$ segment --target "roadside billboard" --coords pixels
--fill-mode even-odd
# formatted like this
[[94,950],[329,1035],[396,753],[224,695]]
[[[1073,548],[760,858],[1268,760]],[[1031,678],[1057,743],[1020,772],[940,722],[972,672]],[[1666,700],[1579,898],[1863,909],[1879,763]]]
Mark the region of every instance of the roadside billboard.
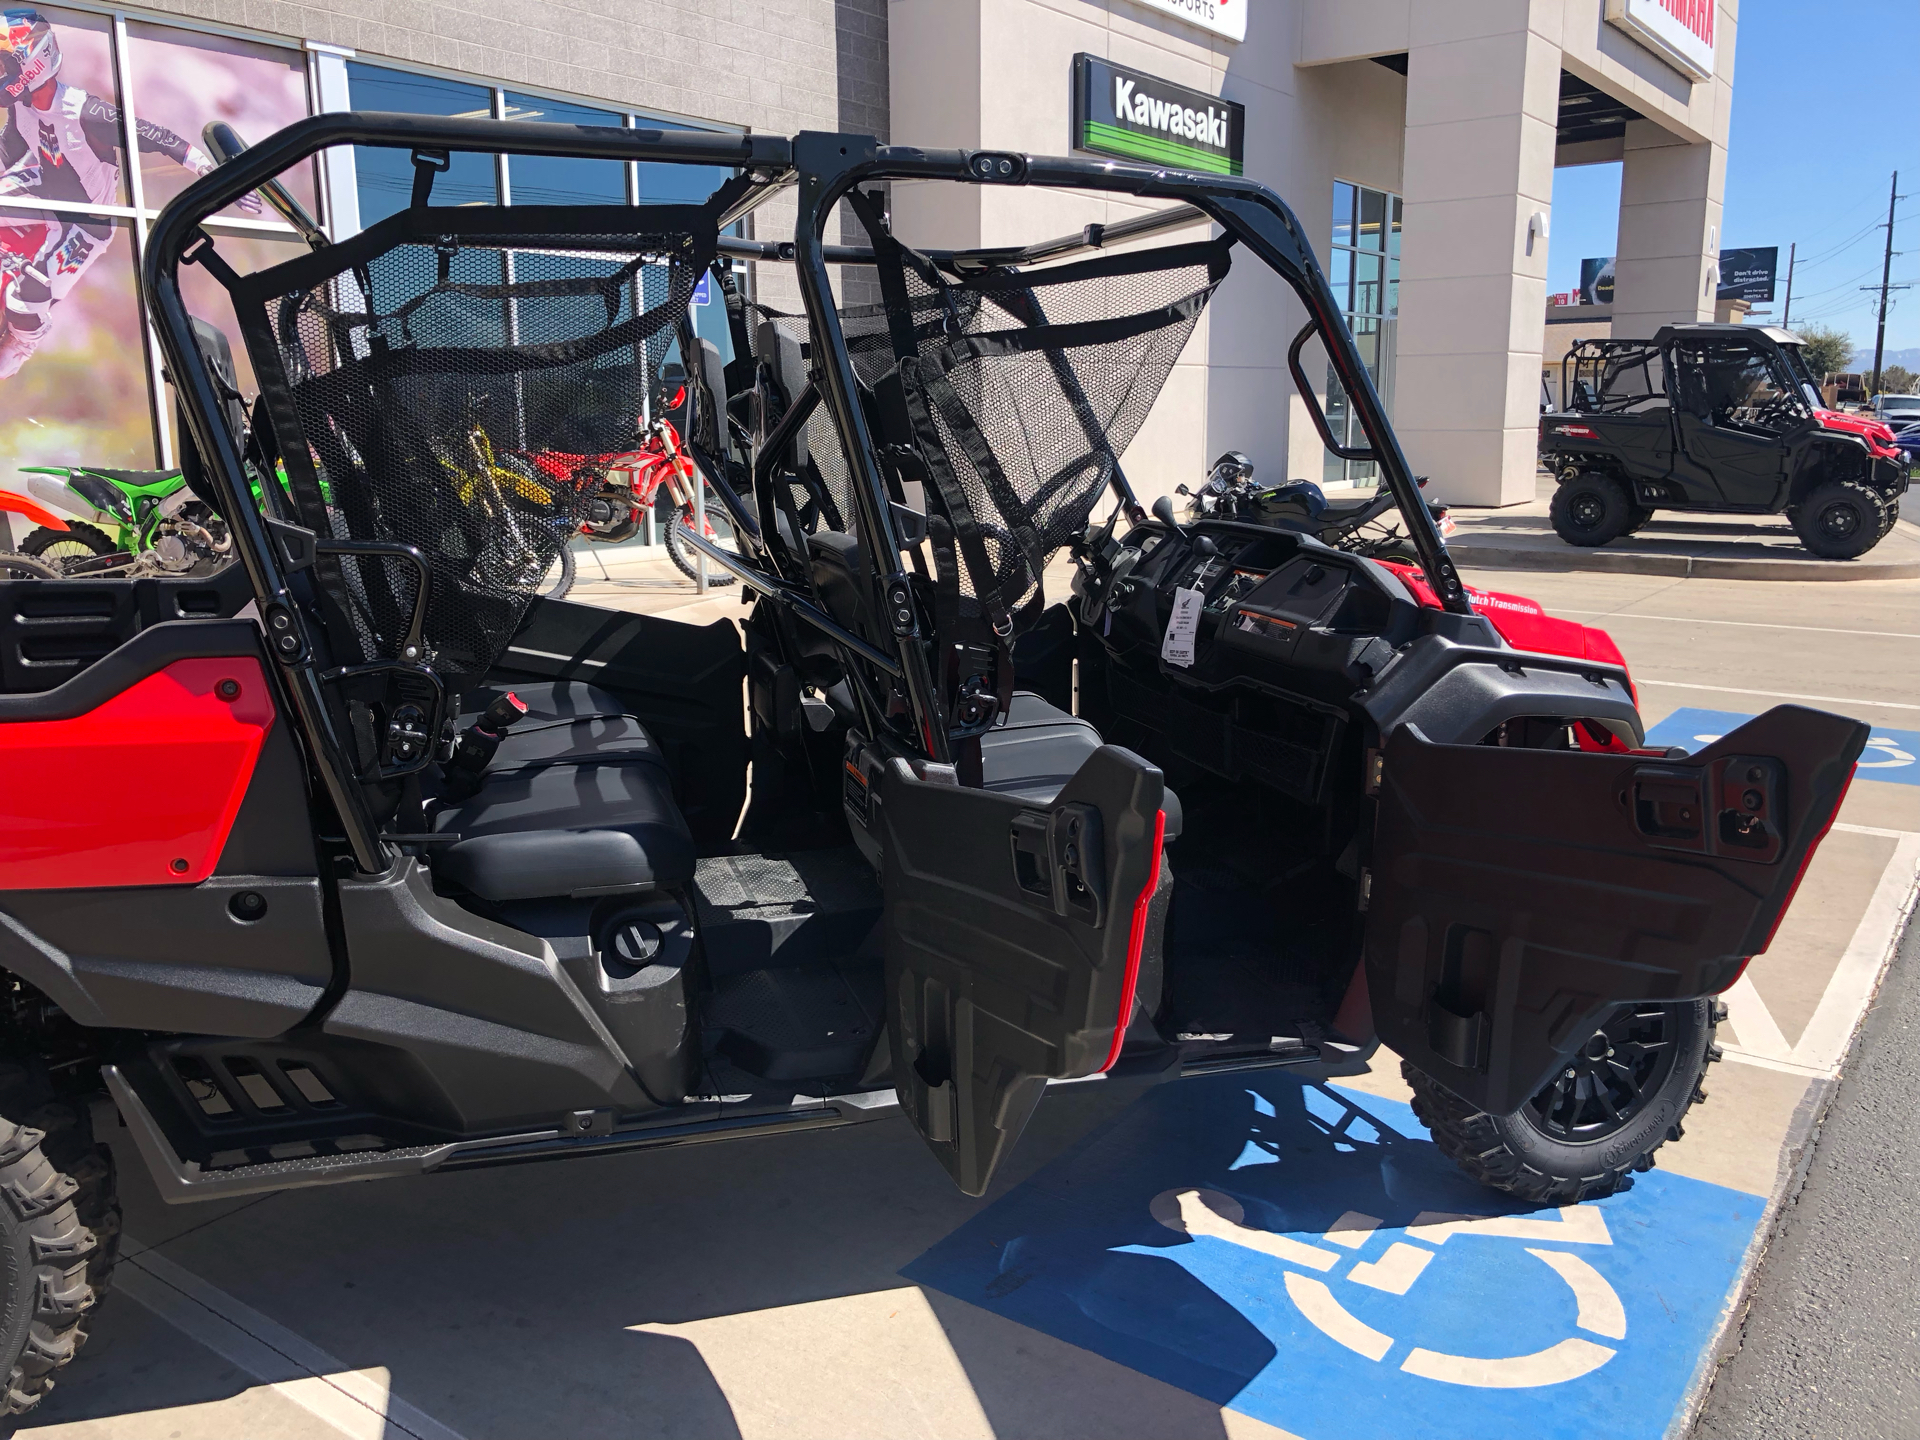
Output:
[[[1775,298],[1778,252],[1776,247],[1749,247],[1721,250],[1718,259],[1719,279],[1715,296],[1718,301],[1741,300],[1753,304],[1771,303]],[[1577,303],[1609,305],[1614,301],[1615,257],[1595,257],[1582,259]]]

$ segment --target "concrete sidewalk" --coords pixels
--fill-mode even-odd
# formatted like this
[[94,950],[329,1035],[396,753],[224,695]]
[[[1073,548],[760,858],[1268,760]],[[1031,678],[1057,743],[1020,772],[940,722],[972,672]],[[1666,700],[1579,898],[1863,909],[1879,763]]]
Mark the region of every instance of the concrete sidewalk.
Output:
[[1638,533],[1599,548],[1569,546],[1552,531],[1548,508],[1556,486],[1551,477],[1541,474],[1533,502],[1501,509],[1453,508],[1458,530],[1449,543],[1460,566],[1507,570],[1603,572],[1657,576],[1775,581],[1821,581],[1902,580],[1920,578],[1920,526],[1903,520],[1869,553],[1853,561],[1823,560],[1808,554],[1783,516],[1694,515],[1664,511]]

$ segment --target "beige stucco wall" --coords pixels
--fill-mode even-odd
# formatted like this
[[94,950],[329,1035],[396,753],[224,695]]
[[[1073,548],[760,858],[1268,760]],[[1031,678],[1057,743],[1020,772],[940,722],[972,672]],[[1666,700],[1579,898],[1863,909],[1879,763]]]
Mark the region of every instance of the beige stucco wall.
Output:
[[[1246,170],[1293,206],[1309,236],[1319,240],[1330,232],[1331,192],[1335,177],[1395,191],[1401,186],[1404,80],[1372,63],[1306,72],[1293,65],[1300,14],[1297,0],[1263,0],[1242,43],[1231,42],[1124,0],[890,0],[891,118],[895,143],[1065,153],[1069,141],[1071,57],[1082,50],[1247,105]],[[1243,253],[1204,317],[1147,425],[1122,461],[1136,490],[1147,500],[1202,477],[1212,457],[1230,448],[1248,452],[1263,479],[1320,478],[1322,452],[1294,397],[1285,366],[1285,347],[1306,316],[1284,283]],[[901,184],[892,197],[895,228],[910,244],[1000,244],[1036,240],[1144,212],[1154,206],[1089,194]]]
[[[1406,172],[1396,429],[1415,469],[1433,476],[1432,494],[1458,504],[1512,504],[1532,499],[1554,165],[1617,158],[1624,160],[1615,333],[1649,333],[1661,323],[1711,317],[1738,11],[1734,0],[1720,0],[1715,77],[1694,83],[1605,20],[1602,0],[1301,0],[1299,64],[1347,69],[1360,57],[1407,54]],[[1563,70],[1631,105],[1648,118],[1628,124],[1625,141],[1581,145],[1579,155],[1555,153],[1559,78]],[[1533,216],[1546,217],[1548,235],[1540,237]]]

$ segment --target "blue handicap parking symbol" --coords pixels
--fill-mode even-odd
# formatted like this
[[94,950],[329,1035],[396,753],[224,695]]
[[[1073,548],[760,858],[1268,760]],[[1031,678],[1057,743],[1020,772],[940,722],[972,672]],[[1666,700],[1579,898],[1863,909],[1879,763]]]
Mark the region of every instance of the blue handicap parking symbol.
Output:
[[1006,1316],[1309,1440],[1481,1440],[1492,1435],[1656,1437],[1665,1433],[1723,1317],[1765,1206],[1762,1197],[1654,1170],[1621,1195],[1565,1208],[1527,1209],[1475,1184],[1441,1156],[1406,1104],[1271,1074],[1168,1083],[988,1208],[903,1270],[906,1278]]
[[[1856,779],[1920,785],[1920,732],[1875,726],[1856,770]],[[1699,749],[1754,717],[1744,714],[1684,707],[1672,713],[1649,730],[1645,742],[1650,746],[1679,746],[1690,751]]]

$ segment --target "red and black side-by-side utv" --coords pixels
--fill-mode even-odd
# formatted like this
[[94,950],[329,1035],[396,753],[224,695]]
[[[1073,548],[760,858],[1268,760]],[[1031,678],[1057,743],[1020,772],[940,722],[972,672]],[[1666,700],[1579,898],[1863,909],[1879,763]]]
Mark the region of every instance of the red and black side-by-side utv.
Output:
[[1550,517],[1557,533],[1573,546],[1600,546],[1640,530],[1659,510],[1786,516],[1805,548],[1822,559],[1854,559],[1872,549],[1896,523],[1912,460],[1883,421],[1827,409],[1803,357],[1799,337],[1780,328],[1734,324],[1683,324],[1662,327],[1651,340],[1584,340],[1562,362],[1565,411],[1544,413],[1539,424],[1542,463],[1557,476]]
[[[1518,649],[1473,609],[1295,215],[1258,183],[1116,163],[884,146],[856,134],[731,135],[336,113],[291,126],[196,182],[160,215],[147,248],[146,294],[194,448],[191,481],[230,523],[240,564],[208,577],[0,581],[0,1247],[7,1257],[9,1404],[31,1406],[72,1350],[113,1262],[112,1159],[88,1127],[114,1111],[163,1196],[178,1201],[905,1118],[964,1191],[982,1194],[1050,1083],[1108,1073],[1173,1077],[1279,1067],[1313,1078],[1358,1073],[1382,1043],[1400,1054],[1435,1139],[1474,1175],[1519,1197],[1563,1204],[1622,1185],[1678,1127],[1711,1052],[1715,995],[1765,947],[1838,804],[1867,730],[1833,714],[1782,706],[1694,755],[1651,750],[1617,656]],[[1288,363],[1317,335],[1353,402],[1383,474],[1420,564],[1395,567],[1268,527],[1147,512],[1120,464],[1161,386],[1235,266],[1278,275],[1304,319]],[[580,499],[502,458],[629,447],[700,276],[731,292],[732,358],[723,368],[685,364],[719,418],[693,448],[736,546],[692,540],[751,599],[742,621],[695,625],[535,597]],[[412,150],[413,203],[362,233],[242,274],[200,222],[329,144]],[[1053,188],[1166,202],[1140,219],[1014,249],[914,248],[894,236],[875,191],[901,182]],[[431,200],[450,150],[722,166],[729,178],[697,205],[448,207]],[[206,360],[183,300],[181,267],[196,264],[230,295],[261,392],[242,418]],[[76,777],[131,770],[172,776],[162,799],[105,810],[76,803]],[[732,261],[795,277],[798,314],[738,293]],[[792,240],[738,240],[737,222],[783,193],[798,205]],[[1078,564],[1071,595],[1046,593],[1047,558],[1066,549]],[[843,201],[865,243],[823,241]],[[877,302],[846,298],[851,273],[877,283]]]

